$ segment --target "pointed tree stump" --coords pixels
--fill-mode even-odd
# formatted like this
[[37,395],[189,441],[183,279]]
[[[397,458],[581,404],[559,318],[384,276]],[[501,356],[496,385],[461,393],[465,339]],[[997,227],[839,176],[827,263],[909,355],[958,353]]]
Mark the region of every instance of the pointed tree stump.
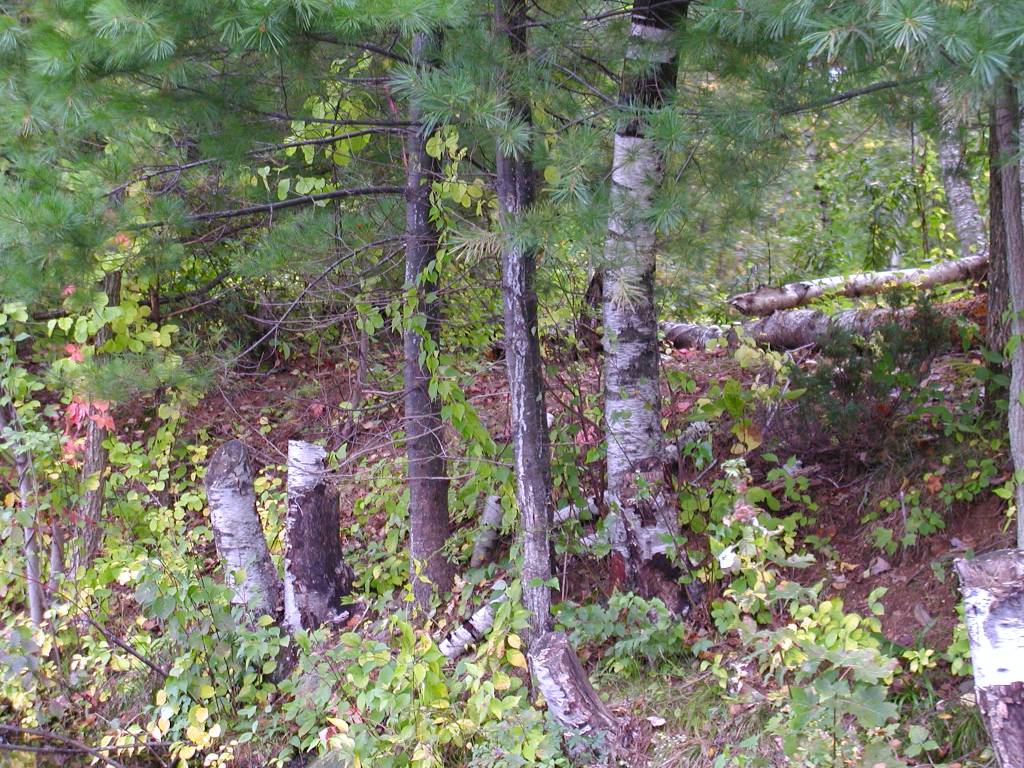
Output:
[[[281,589],[280,580],[270,556],[262,526],[256,511],[256,498],[253,483],[253,473],[248,450],[240,440],[231,440],[215,451],[207,469],[205,480],[209,509],[216,547],[226,570],[225,580],[233,589],[232,603],[246,606],[252,620],[262,615],[277,616]],[[244,574],[241,579],[235,579],[239,571]]]
[[342,613],[341,599],[351,592],[353,574],[342,558],[337,492],[326,482],[325,448],[302,441],[289,441],[287,482],[288,506],[285,528],[286,545],[285,554],[284,602],[285,626],[292,632],[315,628],[334,619]]
[[976,699],[993,746],[1000,768],[1024,768],[1024,550],[998,550],[970,560],[957,560],[956,567],[961,582],[974,676]]
[[565,634],[560,632],[547,632],[533,639],[529,653],[529,664],[534,683],[543,696],[549,712],[565,732],[567,747],[572,757],[582,760],[613,752],[617,746],[622,726],[597,695]]

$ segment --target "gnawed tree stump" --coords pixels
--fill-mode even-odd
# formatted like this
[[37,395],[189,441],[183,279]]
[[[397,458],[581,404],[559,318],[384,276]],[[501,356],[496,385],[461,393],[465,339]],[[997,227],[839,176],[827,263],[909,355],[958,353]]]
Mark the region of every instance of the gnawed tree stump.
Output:
[[528,655],[530,670],[535,686],[543,696],[549,712],[565,733],[567,745],[571,755],[577,759],[585,759],[588,754],[595,756],[612,752],[617,747],[623,727],[597,695],[565,634],[560,632],[547,632],[533,639]]
[[[277,616],[281,589],[280,580],[271,559],[261,523],[256,511],[256,498],[253,483],[253,473],[248,450],[240,440],[231,440],[216,450],[208,466],[205,479],[207,496],[216,548],[224,563],[227,583],[233,588],[233,604],[245,605],[252,618],[264,615]],[[236,573],[245,572],[241,580],[236,580]]]
[[961,582],[974,676],[976,698],[1000,768],[1024,768],[1024,550],[998,550],[970,560],[958,560],[955,565]]
[[293,633],[305,628],[310,629],[332,620],[341,614],[341,599],[351,592],[353,574],[342,557],[337,493],[326,481],[325,448],[302,441],[289,441],[287,479],[288,507],[285,528],[284,624]]

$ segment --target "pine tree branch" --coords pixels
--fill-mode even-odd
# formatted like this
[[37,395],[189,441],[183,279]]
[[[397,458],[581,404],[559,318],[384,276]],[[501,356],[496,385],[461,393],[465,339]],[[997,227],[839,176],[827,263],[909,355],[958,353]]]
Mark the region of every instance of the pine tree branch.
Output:
[[[286,200],[254,205],[235,209],[228,209],[187,216],[182,220],[186,223],[195,223],[254,215],[300,206],[313,204],[317,202],[359,196],[386,195],[401,195],[406,191],[400,186],[374,186],[335,190],[323,193],[292,198]],[[152,221],[135,225],[132,229],[139,230],[149,229],[165,225],[167,221]]]
[[[247,157],[257,156],[268,153],[306,146],[318,146],[327,145],[363,136],[384,133],[405,133],[407,128],[395,126],[377,126],[347,133],[283,143],[268,145],[251,150],[245,153]],[[121,194],[131,184],[142,183],[166,174],[175,173],[194,168],[204,166],[218,162],[218,158],[209,158],[181,164],[177,164],[160,167],[123,183],[106,193],[106,198]]]
[[884,81],[846,91],[808,104],[794,105],[778,111],[779,116],[789,116],[837,105],[861,96],[884,90],[910,85],[922,81],[924,77],[916,77],[910,79],[898,81]]
[[329,44],[341,46],[352,47],[374,53],[404,64],[411,64],[412,62],[406,57],[387,48],[370,43],[345,41],[328,34],[315,32],[308,32],[304,34],[308,39]]

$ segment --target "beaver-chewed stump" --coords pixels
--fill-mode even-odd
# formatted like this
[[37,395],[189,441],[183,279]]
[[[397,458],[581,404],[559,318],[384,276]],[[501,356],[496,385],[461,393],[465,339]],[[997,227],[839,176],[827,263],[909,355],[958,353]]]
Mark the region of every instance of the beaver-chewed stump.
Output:
[[955,566],[961,581],[965,611],[965,622],[969,638],[975,683],[976,699],[992,743],[1000,768],[1024,768],[1024,550],[999,550],[968,560],[958,560]]

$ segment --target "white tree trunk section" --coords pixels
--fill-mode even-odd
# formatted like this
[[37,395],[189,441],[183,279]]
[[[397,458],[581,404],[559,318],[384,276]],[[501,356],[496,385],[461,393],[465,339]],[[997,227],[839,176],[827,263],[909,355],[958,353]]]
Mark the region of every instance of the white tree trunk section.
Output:
[[499,536],[503,514],[500,497],[495,495],[485,497],[480,522],[480,526],[475,540],[470,562],[470,567],[474,568],[479,567],[488,562],[490,558]]
[[559,632],[550,632],[534,639],[528,655],[530,670],[536,687],[542,694],[549,712],[555,720],[567,733],[571,755],[578,760],[609,754],[616,749],[621,725],[597,695],[566,636]]
[[956,565],[963,593],[965,622],[969,638],[977,701],[1001,768],[1024,768],[1024,550],[1001,550],[983,555],[972,560],[957,560]]
[[940,263],[929,267],[913,268],[828,277],[776,286],[764,286],[752,291],[735,295],[727,299],[729,304],[743,314],[763,316],[779,310],[792,309],[826,296],[842,295],[850,298],[877,294],[893,286],[911,286],[919,288],[928,288],[947,283],[979,279],[984,275],[988,267],[987,247],[985,253]]
[[[224,563],[226,581],[234,591],[232,603],[246,606],[252,620],[263,615],[277,616],[281,588],[280,581],[269,554],[263,529],[257,513],[252,468],[247,448],[240,440],[233,440],[224,444],[214,453],[206,472],[206,489],[216,547]],[[239,570],[245,573],[239,582],[234,577]]]
[[490,630],[494,623],[496,605],[504,598],[503,594],[496,597],[474,612],[469,619],[447,635],[438,645],[440,651],[450,662],[462,656],[473,645],[480,641]]
[[[843,331],[868,337],[879,326],[892,322],[901,322],[913,318],[914,306],[900,309],[881,308],[857,310],[843,310],[830,315],[814,309],[796,309],[775,312],[767,317],[730,326],[667,322],[662,324],[666,340],[678,349],[702,349],[714,341],[723,340],[729,344],[736,344],[741,336],[752,339],[756,343],[778,349],[793,349],[816,346],[828,331]],[[961,314],[964,307],[955,304],[937,306],[937,311],[946,314]]]
[[342,558],[337,493],[326,483],[325,448],[308,442],[291,440],[288,446],[287,479],[288,509],[285,527],[284,624],[291,633],[311,629],[331,620],[341,613],[341,599],[351,590],[352,574]]
[[[41,580],[36,512],[38,500],[31,455],[27,449],[17,444],[14,432],[16,420],[13,404],[9,406],[0,406],[0,432],[7,432],[6,439],[9,449],[13,455],[19,490],[19,503],[22,509],[31,511],[31,522],[22,527],[26,588],[26,602],[30,619],[35,627],[41,627],[45,606],[43,584]],[[0,389],[0,396],[5,393]]]
[[988,239],[984,221],[980,215],[971,185],[963,165],[963,145],[959,137],[960,119],[948,88],[944,85],[935,82],[931,88],[933,98],[939,113],[940,125],[937,153],[947,204],[960,245],[962,257],[979,256],[988,257]]

